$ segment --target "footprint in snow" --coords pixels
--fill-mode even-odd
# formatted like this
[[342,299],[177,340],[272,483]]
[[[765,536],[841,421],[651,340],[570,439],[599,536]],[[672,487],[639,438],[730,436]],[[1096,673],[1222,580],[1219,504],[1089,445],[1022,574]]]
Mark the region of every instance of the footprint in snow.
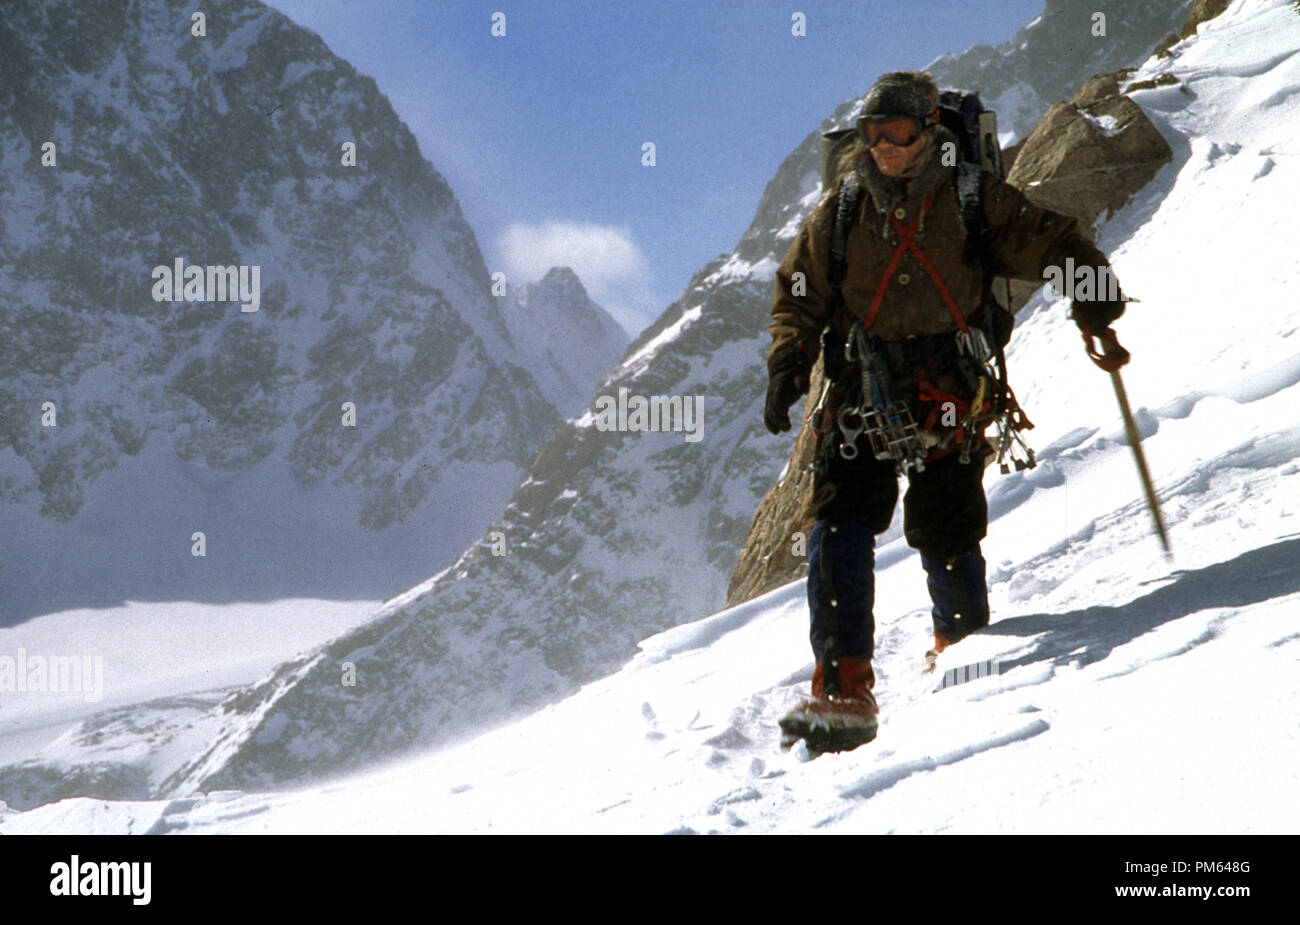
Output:
[[641,709],[641,713],[644,719],[650,724],[651,728],[645,735],[646,739],[652,741],[659,741],[665,739],[666,735],[657,729],[657,719],[656,715],[648,701],[642,704]]
[[[706,811],[709,816],[724,814],[729,818],[735,815],[731,807],[743,803],[761,799],[762,793],[755,787],[750,786],[735,789],[714,800]],[[739,824],[744,825],[742,820]]]
[[736,749],[750,747],[754,743],[735,726],[730,726],[724,731],[705,740],[703,744],[719,749]]

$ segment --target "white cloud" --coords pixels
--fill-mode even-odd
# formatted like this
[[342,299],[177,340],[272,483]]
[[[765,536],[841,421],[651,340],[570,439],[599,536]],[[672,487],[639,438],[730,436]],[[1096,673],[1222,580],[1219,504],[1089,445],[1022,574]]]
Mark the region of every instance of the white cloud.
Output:
[[510,223],[498,238],[498,250],[511,286],[539,280],[554,266],[568,266],[577,274],[593,300],[607,310],[630,332],[639,332],[662,311],[667,303],[660,303],[652,291],[652,280],[648,262],[626,227],[605,226],[587,222],[548,221],[539,223]]

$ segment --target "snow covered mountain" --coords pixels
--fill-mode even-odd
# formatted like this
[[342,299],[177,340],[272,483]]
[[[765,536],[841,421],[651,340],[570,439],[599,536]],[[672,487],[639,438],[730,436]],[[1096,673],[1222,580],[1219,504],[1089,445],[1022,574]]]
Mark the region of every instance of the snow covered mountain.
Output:
[[509,289],[502,309],[514,343],[530,345],[530,354],[521,360],[541,387],[546,400],[566,417],[580,413],[598,384],[623,356],[630,341],[628,334],[603,308],[591,300],[577,275],[569,267],[553,267],[540,281]]
[[[537,347],[511,331],[457,200],[373,82],[331,53],[319,38],[254,0],[221,0],[205,6],[198,24],[191,5],[165,0],[101,2],[14,0],[0,19],[0,244],[0,495],[7,529],[0,531],[0,624],[75,605],[109,604],[127,598],[237,600],[290,594],[379,599],[426,576],[466,547],[496,515],[558,416],[563,381],[541,390],[526,368]],[[200,273],[191,291],[158,283],[179,264]],[[210,267],[231,267],[247,288],[237,296]],[[196,532],[204,534],[206,557],[192,555]]]
[[[1135,359],[1125,371],[1177,559],[1166,563],[1150,528],[1107,380],[1085,358],[1064,301],[1040,294],[1027,306],[1010,348],[1020,396],[1035,412],[1039,468],[989,480],[992,625],[944,653],[941,669],[997,658],[1001,672],[932,694],[937,679],[919,670],[929,628],[920,564],[898,539],[882,550],[877,574],[879,738],[856,752],[817,758],[777,751],[775,718],[809,679],[803,583],[648,638],[622,669],[523,720],[468,741],[324,786],[271,794],[177,788],[170,799],[70,799],[21,813],[0,807],[3,832],[917,832],[1294,833],[1300,809],[1287,799],[1300,749],[1297,609],[1300,605],[1300,426],[1300,337],[1292,296],[1300,282],[1300,230],[1290,216],[1300,181],[1300,16],[1288,0],[1234,0],[1225,13],[1132,75],[1127,88],[1176,153],[1147,189],[1107,222],[1100,241],[1136,302],[1116,328]],[[140,708],[97,720],[50,747],[48,757],[107,757],[142,739],[138,724],[158,717]],[[395,632],[394,620],[437,583],[390,607],[385,618],[300,669],[354,655],[361,680],[376,664],[359,647]],[[254,690],[236,708],[268,717],[258,732],[264,745],[306,721]],[[296,688],[282,669],[265,686],[292,704]],[[458,647],[483,639],[466,620],[444,638]],[[144,775],[175,765],[156,747]],[[156,722],[146,727],[176,746],[182,735]],[[496,678],[515,670],[519,662],[498,658]],[[351,710],[347,693],[319,708]]]
[[[1004,146],[1025,137],[1052,103],[1072,97],[1084,77],[1117,70],[1145,60],[1159,40],[1174,32],[1188,20],[1194,0],[1145,0],[1139,4],[1126,0],[1047,0],[1043,14],[996,48],[979,44],[961,53],[941,56],[926,67],[941,85],[978,89],[984,104],[998,113],[999,130]],[[1198,0],[1195,6],[1205,7],[1208,0]]]

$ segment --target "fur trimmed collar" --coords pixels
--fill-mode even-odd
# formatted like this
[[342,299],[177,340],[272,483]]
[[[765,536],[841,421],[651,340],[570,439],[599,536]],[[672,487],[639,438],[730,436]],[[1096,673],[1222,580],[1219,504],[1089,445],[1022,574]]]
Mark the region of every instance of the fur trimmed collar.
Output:
[[915,174],[905,178],[892,178],[884,176],[877,167],[868,150],[860,144],[852,153],[852,168],[858,180],[869,194],[877,212],[886,216],[898,207],[926,197],[952,177],[953,168],[942,165],[941,154],[946,143],[958,144],[956,136],[941,124],[930,129],[929,145],[920,155],[921,163]]

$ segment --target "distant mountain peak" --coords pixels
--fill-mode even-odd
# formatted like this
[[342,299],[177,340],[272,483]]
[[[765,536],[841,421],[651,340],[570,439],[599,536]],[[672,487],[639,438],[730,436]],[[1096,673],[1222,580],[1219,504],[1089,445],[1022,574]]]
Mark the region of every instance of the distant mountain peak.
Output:
[[531,351],[525,365],[539,383],[547,400],[565,415],[576,414],[590,398],[593,389],[623,356],[629,341],[627,333],[605,309],[592,300],[576,272],[568,266],[553,266],[539,281],[526,283],[511,290],[503,308],[512,336],[517,344],[529,344]]
[[575,288],[585,296],[587,292],[580,279],[573,269],[567,266],[553,266],[540,281],[540,285],[559,286],[567,288]]

